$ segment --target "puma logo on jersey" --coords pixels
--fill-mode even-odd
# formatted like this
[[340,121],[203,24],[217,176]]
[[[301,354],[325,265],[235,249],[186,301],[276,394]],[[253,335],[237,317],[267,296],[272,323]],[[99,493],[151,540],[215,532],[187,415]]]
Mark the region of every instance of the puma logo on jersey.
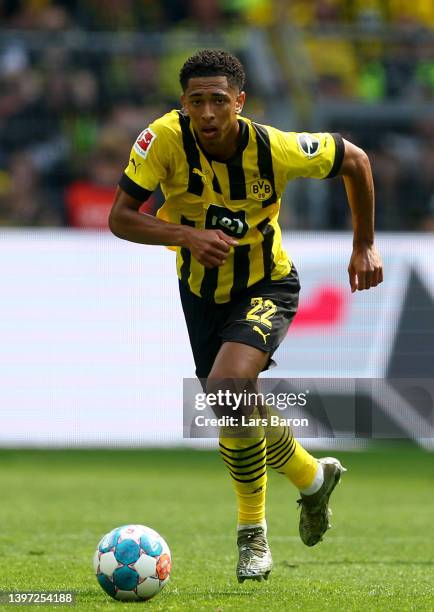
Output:
[[263,332],[262,331],[257,325],[253,326],[253,330],[259,333],[262,337],[264,341],[264,344],[266,344],[267,340],[267,336],[271,335],[269,334],[271,333],[266,333],[266,334]]
[[194,168],[192,171],[193,174],[196,174],[200,176],[202,180],[202,182],[206,185],[208,182],[208,180],[206,176],[207,172],[207,171],[204,172],[197,168]]
[[137,164],[134,158],[131,158],[130,161],[134,168],[134,174],[136,174],[137,168],[141,165],[142,165],[141,163]]

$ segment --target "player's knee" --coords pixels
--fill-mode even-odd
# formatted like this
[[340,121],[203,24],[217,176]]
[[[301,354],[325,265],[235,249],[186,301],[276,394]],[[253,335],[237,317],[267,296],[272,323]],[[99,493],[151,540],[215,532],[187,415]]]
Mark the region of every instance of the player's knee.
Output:
[[[212,407],[214,414],[218,417],[224,417],[229,418],[240,415],[250,416],[255,408],[256,404],[251,406],[247,398],[252,395],[256,398],[257,384],[257,380],[239,376],[235,378],[222,376],[214,376],[207,379],[206,389],[208,401]],[[228,421],[228,425],[232,428],[234,424]],[[236,435],[236,430],[233,430],[232,435]]]

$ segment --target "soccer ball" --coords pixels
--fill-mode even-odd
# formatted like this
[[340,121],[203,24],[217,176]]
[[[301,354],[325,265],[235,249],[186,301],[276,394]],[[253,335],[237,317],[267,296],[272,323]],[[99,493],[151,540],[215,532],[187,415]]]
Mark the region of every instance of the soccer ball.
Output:
[[100,541],[95,552],[93,562],[97,580],[105,592],[115,599],[126,601],[131,600],[147,600],[159,593],[168,581],[171,568],[171,557],[169,548],[166,542],[156,531],[141,525],[125,525],[114,529],[103,537]]

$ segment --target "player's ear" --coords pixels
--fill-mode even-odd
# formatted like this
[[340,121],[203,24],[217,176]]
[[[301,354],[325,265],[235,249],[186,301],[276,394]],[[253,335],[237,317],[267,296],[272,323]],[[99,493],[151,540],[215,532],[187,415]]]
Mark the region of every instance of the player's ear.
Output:
[[183,93],[180,98],[180,99],[182,106],[182,112],[187,115],[188,115],[188,110],[186,109],[185,102],[185,97]]
[[243,91],[241,91],[238,95],[236,100],[236,104],[235,109],[237,113],[241,113],[245,102],[246,96],[245,92]]

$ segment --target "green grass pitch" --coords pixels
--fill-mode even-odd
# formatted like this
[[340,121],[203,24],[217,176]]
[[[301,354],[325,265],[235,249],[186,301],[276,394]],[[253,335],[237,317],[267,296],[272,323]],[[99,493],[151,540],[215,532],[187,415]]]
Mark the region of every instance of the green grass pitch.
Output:
[[[434,610],[434,456],[408,445],[389,444],[376,450],[356,453],[336,453],[348,470],[332,498],[333,526],[322,543],[311,549],[304,547],[297,536],[298,516],[295,489],[277,473],[269,476],[268,499],[269,538],[274,560],[274,569],[267,583],[246,582],[240,586],[236,581],[235,506],[230,480],[217,452],[185,450],[83,451],[0,451],[0,528],[1,590],[74,590],[77,595],[76,610],[120,610],[124,605],[152,610],[275,611],[381,611]],[[126,523],[143,523],[159,531],[168,542],[172,552],[173,566],[171,580],[161,594],[149,602],[126,604],[111,600],[100,588],[93,574],[91,560],[99,538],[114,527]],[[53,610],[53,606],[41,605],[35,608]],[[13,610],[12,606],[3,604],[0,608]]]

